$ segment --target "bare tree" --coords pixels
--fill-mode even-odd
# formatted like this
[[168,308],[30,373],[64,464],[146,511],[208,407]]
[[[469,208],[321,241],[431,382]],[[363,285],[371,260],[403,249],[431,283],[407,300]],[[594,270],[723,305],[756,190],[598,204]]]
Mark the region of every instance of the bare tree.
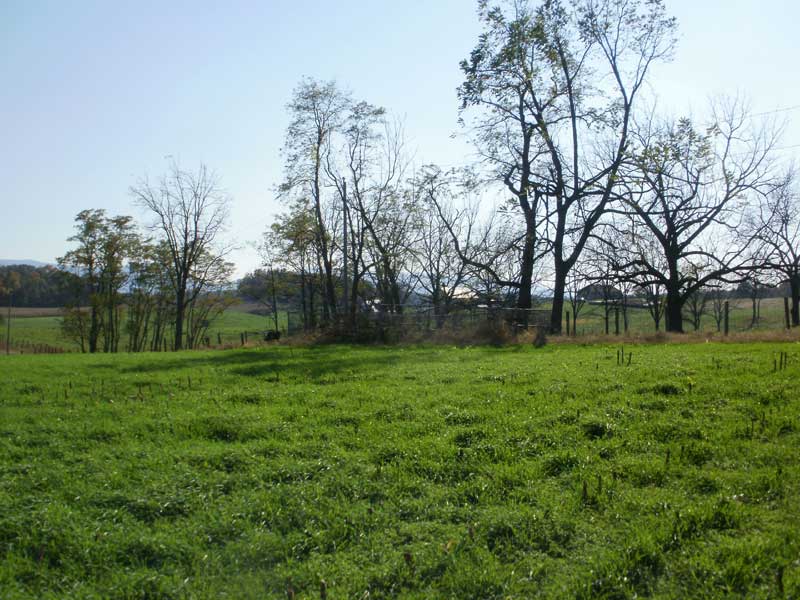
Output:
[[399,122],[388,117],[384,109],[362,102],[353,105],[347,119],[343,137],[342,152],[344,166],[337,168],[345,173],[337,177],[337,169],[333,161],[329,161],[329,173],[338,190],[345,213],[343,226],[349,226],[350,236],[343,236],[344,243],[350,242],[353,258],[354,275],[359,274],[359,262],[365,263],[363,272],[371,277],[379,294],[382,309],[392,312],[401,312],[409,291],[408,271],[411,266],[415,216],[417,208],[413,189],[403,188],[402,181],[406,165],[403,128]]
[[710,303],[710,312],[716,326],[717,332],[721,332],[725,314],[725,305],[730,295],[726,289],[719,285],[715,285],[707,287],[707,296]]
[[800,195],[796,186],[797,172],[791,169],[772,193],[766,195],[762,203],[754,207],[747,222],[747,229],[751,232],[765,257],[764,268],[778,274],[778,283],[788,283],[791,296],[791,323],[793,327],[800,326]]
[[[444,171],[436,165],[427,165],[421,171],[416,184],[424,201],[433,207],[440,222],[449,234],[456,254],[467,269],[465,285],[486,303],[507,305],[510,301],[519,308],[519,295],[526,279],[532,287],[542,270],[542,257],[548,253],[545,237],[536,237],[536,243],[530,248],[534,253],[530,273],[524,277],[520,266],[526,262],[524,258],[528,235],[524,229],[520,230],[514,205],[502,204],[489,211],[485,219],[481,219],[480,205],[488,201],[479,194],[487,189],[470,169],[455,169]],[[533,305],[531,296],[528,306]]]
[[629,188],[621,197],[627,214],[658,242],[657,262],[643,252],[633,257],[622,267],[633,277],[643,281],[660,283],[666,289],[666,323],[668,331],[683,332],[683,307],[693,293],[714,282],[738,282],[756,265],[752,255],[745,251],[749,243],[735,233],[741,229],[742,215],[749,204],[774,186],[770,156],[777,138],[774,133],[766,129],[754,130],[746,110],[738,100],[732,100],[715,105],[714,119],[705,132],[699,132],[687,118],[660,126],[651,123],[639,130],[632,168],[625,173]]
[[128,351],[139,352],[149,349],[155,351],[163,349],[166,333],[173,318],[174,304],[171,298],[172,294],[168,269],[170,262],[168,250],[164,244],[140,243],[129,264],[130,276],[127,302],[128,314],[127,330],[128,336]]
[[528,308],[531,302],[531,280],[538,236],[549,221],[554,261],[554,286],[550,328],[560,332],[567,277],[612,200],[629,141],[629,128],[635,105],[653,63],[670,57],[674,43],[675,20],[666,16],[662,0],[546,1],[534,9],[528,0],[511,0],[493,6],[481,1],[479,13],[486,27],[469,59],[461,63],[466,79],[459,89],[462,107],[481,107],[483,112],[475,124],[477,146],[498,177],[512,194],[525,227],[518,306]]
[[[589,283],[589,279],[584,269],[586,265],[579,263],[570,272],[566,282],[565,290],[566,300],[569,306],[573,325],[572,330],[572,335],[577,335],[577,321],[587,301],[584,293],[584,289]],[[570,325],[568,321],[566,329],[570,330]]]
[[[437,327],[441,327],[450,311],[454,301],[462,291],[470,271],[469,266],[460,258],[447,224],[460,230],[461,223],[453,215],[454,208],[449,205],[444,206],[444,218],[440,218],[436,207],[430,203],[422,203],[416,213],[415,229],[417,233],[413,251],[413,259],[415,266],[413,274],[416,285],[422,292],[422,296],[432,307],[435,317]],[[420,183],[420,194],[437,193],[426,186],[437,186],[436,180],[422,176]]]
[[687,298],[685,304],[686,311],[689,317],[687,320],[692,326],[694,331],[700,331],[702,318],[706,314],[708,307],[709,296],[705,288],[700,288],[691,293]]
[[167,173],[154,184],[145,177],[129,190],[137,203],[153,214],[154,220],[151,227],[167,250],[169,264],[167,269],[174,296],[175,315],[173,348],[177,351],[184,347],[185,321],[187,308],[206,290],[214,275],[219,272],[231,247],[223,244],[220,238],[225,228],[229,210],[230,198],[222,189],[219,178],[202,163],[196,173],[182,169],[176,162],[172,162]]

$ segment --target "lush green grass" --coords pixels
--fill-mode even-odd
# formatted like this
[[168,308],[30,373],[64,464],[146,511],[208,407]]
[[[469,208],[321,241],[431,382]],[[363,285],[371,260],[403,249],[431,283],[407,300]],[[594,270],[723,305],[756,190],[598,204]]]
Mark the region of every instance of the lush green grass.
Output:
[[[70,350],[70,343],[61,336],[61,318],[53,316],[36,317],[27,317],[11,318],[11,337],[12,347],[20,347],[23,343],[40,345],[45,344]],[[2,343],[4,349],[6,332],[4,323],[2,329]]]
[[[631,366],[617,366],[616,347],[476,348],[286,348],[152,355],[0,356],[0,598],[285,598],[290,587],[298,598],[320,598],[320,580],[326,580],[328,598],[633,598],[799,597],[800,593],[800,426],[798,404],[798,344],[632,346]],[[788,350],[789,369],[773,373],[775,355]]]

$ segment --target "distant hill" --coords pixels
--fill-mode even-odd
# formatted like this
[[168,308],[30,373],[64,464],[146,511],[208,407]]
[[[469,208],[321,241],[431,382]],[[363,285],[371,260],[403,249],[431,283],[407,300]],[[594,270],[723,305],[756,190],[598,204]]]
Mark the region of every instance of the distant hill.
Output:
[[49,263],[28,259],[0,259],[0,266],[25,265],[36,267],[43,267],[53,263]]

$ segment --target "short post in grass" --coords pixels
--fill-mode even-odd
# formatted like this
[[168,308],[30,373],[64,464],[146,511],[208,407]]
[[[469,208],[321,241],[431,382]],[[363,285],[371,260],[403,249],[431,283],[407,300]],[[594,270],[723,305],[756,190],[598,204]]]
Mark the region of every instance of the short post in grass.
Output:
[[726,300],[724,304],[724,335],[727,336],[729,335],[729,301]]
[[221,335],[219,331],[217,334],[217,336],[218,346],[222,346]]

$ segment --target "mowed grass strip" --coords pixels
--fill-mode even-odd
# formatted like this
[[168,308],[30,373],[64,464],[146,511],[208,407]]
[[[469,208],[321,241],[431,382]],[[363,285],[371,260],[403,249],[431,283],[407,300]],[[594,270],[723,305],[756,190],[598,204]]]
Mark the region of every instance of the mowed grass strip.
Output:
[[469,347],[361,348],[342,346],[111,356],[10,356],[0,361],[0,596],[4,598],[601,598],[776,598],[800,596],[800,480],[798,388],[800,344],[671,345],[626,347],[623,367],[616,346],[555,346],[542,349]]

